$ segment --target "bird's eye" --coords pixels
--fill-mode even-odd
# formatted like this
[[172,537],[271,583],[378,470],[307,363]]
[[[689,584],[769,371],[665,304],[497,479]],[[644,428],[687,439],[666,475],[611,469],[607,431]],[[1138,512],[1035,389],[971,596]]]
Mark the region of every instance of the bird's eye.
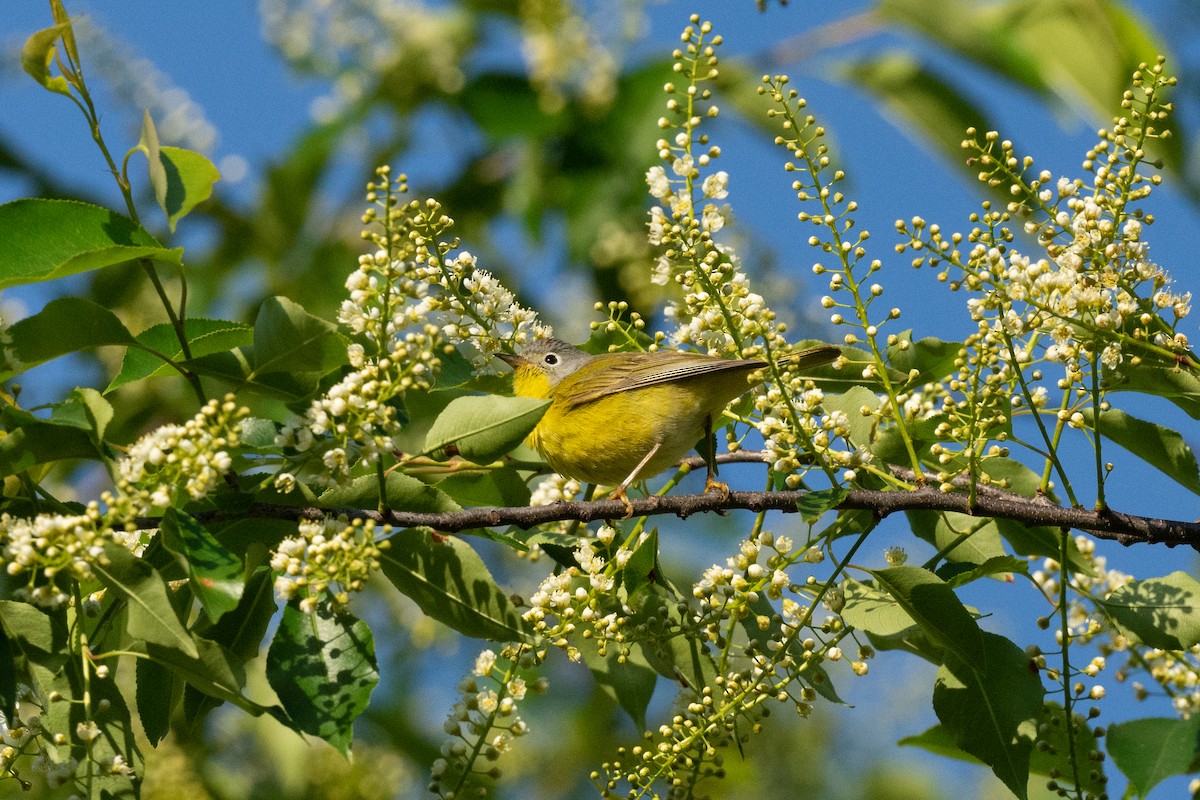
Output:
[[548,365],[553,366],[559,363],[559,357],[553,353],[549,353],[544,356],[544,363]]

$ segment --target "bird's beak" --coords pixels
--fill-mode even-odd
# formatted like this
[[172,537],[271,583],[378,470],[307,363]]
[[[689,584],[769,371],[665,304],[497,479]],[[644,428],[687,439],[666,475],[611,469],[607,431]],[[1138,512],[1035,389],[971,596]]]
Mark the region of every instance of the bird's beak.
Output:
[[525,361],[521,356],[505,353],[497,353],[495,356],[502,360],[515,370],[521,364]]

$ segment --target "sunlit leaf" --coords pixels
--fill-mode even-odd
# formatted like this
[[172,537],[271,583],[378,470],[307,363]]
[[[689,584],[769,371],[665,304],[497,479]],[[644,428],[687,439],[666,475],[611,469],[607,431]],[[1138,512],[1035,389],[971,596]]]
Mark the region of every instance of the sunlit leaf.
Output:
[[1185,572],[1177,571],[1164,577],[1131,581],[1103,599],[1095,598],[1097,602],[1126,635],[1151,647],[1172,651],[1185,650],[1200,643],[1200,583]]
[[478,463],[488,463],[520,444],[541,418],[550,404],[549,400],[525,397],[505,397],[489,395],[461,397],[453,400],[437,418],[427,434],[424,451],[431,453],[444,452],[451,447],[465,458]]
[[1167,718],[1153,718],[1137,719],[1108,726],[1106,739],[1108,752],[1117,768],[1126,776],[1139,797],[1146,797],[1154,787],[1169,777],[1194,772],[1200,753],[1200,716],[1194,716],[1189,719]]
[[500,641],[526,641],[529,637],[529,626],[509,598],[497,584],[479,555],[463,540],[452,536],[442,537],[425,530],[413,529],[399,532],[390,538],[390,547],[380,556],[382,572],[403,593],[415,601],[425,614],[467,636]]
[[107,209],[76,201],[36,199],[23,199],[0,205],[0,289],[23,284],[45,281],[126,262],[138,258],[148,258],[181,266],[182,249],[167,249],[130,219]]
[[1082,411],[1087,424],[1106,438],[1111,440],[1158,469],[1170,478],[1194,493],[1200,494],[1200,470],[1194,453],[1181,434],[1163,426],[1136,418],[1118,409],[1110,409],[1100,412],[1098,419],[1093,409],[1089,408]]
[[349,753],[354,720],[365,710],[371,694],[379,679],[372,634],[366,623],[345,612],[338,614],[325,605],[310,615],[288,604],[267,654],[267,677],[296,728],[301,731],[324,739],[345,756]]

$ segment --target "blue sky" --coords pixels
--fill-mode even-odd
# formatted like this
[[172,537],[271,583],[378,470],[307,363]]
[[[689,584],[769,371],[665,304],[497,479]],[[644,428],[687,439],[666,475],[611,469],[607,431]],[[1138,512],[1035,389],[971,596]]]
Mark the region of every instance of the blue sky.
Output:
[[[330,89],[320,81],[295,78],[264,41],[254,3],[237,0],[165,3],[160,0],[67,2],[72,15],[86,14],[128,46],[129,52],[150,62],[195,102],[217,137],[209,156],[231,174],[245,172],[241,180],[218,183],[218,190],[235,199],[251,195],[265,167],[309,123],[312,103]],[[965,298],[945,292],[929,272],[917,272],[892,253],[894,219],[919,215],[953,229],[967,228],[966,215],[978,207],[979,195],[924,146],[887,121],[862,91],[830,79],[826,68],[836,55],[901,43],[897,37],[886,35],[855,44],[802,64],[772,65],[768,71],[786,71],[828,129],[851,177],[848,193],[860,202],[859,226],[873,231],[872,247],[890,265],[880,276],[890,298],[919,336],[962,337],[970,328],[961,309]],[[9,57],[0,71],[0,134],[26,156],[63,179],[118,205],[120,200],[75,108],[62,98],[46,94],[15,65],[15,51],[28,33],[51,24],[47,5],[36,0],[9,0],[0,19],[0,43]],[[716,130],[725,153],[722,166],[733,176],[729,201],[745,230],[787,253],[780,266],[804,291],[809,308],[827,289],[808,271],[817,254],[794,254],[808,231],[795,221],[796,207],[777,152],[761,133],[729,119]],[[710,0],[688,4],[664,2],[649,6],[650,35],[632,50],[635,59],[668,53],[692,10],[713,21],[726,40],[724,57],[760,55],[773,43],[867,7],[865,3],[823,4],[799,2],[758,15],[751,0]],[[1076,174],[1084,152],[1093,144],[1095,123],[1063,110],[1049,111],[1021,91],[980,81],[976,93],[995,106],[1002,131],[1036,157],[1039,165],[1057,174]],[[1166,185],[1149,202],[1158,220],[1150,232],[1154,259],[1168,268],[1184,288],[1200,289],[1195,263],[1200,213]],[[1194,499],[1174,489],[1158,492],[1164,480],[1133,462],[1121,461],[1119,468],[1149,478],[1126,481],[1112,502],[1121,510],[1195,518]],[[1123,552],[1111,547],[1114,559],[1133,556],[1125,570],[1155,576],[1179,568],[1195,570],[1195,555],[1152,547]],[[119,154],[136,141],[141,110],[103,104],[106,133]],[[349,175],[330,189],[340,202],[357,200],[367,176]],[[1190,434],[1195,423],[1160,403],[1145,412]],[[0,202],[24,196],[30,188],[0,174]],[[1171,4],[1147,1],[1139,6],[1161,21]],[[32,307],[40,301],[37,292],[17,293]],[[402,166],[420,175],[422,164]],[[582,339],[583,329],[565,331]],[[537,292],[528,301],[537,306]]]

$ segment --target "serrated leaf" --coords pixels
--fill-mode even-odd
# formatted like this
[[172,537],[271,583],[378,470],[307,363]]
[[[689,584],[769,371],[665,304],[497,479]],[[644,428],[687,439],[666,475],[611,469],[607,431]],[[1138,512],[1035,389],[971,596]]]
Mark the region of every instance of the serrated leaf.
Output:
[[628,558],[622,571],[622,584],[627,594],[632,594],[639,590],[645,584],[653,582],[653,574],[659,570],[659,542],[657,528],[651,530],[637,546],[632,555]]
[[138,658],[135,665],[135,702],[140,722],[145,734],[152,746],[156,746],[169,732],[171,715],[175,699],[175,689],[177,685],[171,672],[162,665],[150,659]]
[[976,564],[984,562],[991,558],[1004,556],[1006,552],[998,527],[993,519],[952,512],[931,511],[919,509],[905,512],[913,533],[930,544],[949,561]]
[[195,659],[199,656],[194,638],[183,627],[172,604],[164,581],[151,565],[135,556],[128,549],[109,541],[104,548],[105,561],[94,563],[93,568],[100,580],[112,591],[128,603],[128,615],[127,632],[130,637],[169,650],[177,651],[186,658]]
[[435,487],[450,497],[461,506],[529,506],[531,494],[528,485],[515,470],[506,468],[482,473],[460,473],[452,475],[436,483]]
[[522,442],[539,421],[550,404],[549,400],[525,397],[505,397],[491,395],[462,397],[454,399],[437,418],[428,432],[423,450],[427,453],[445,452],[451,445],[466,459],[480,463],[487,463],[508,452]]
[[1126,635],[1149,646],[1171,651],[1184,650],[1200,643],[1200,584],[1187,573],[1176,571],[1164,577],[1130,582],[1115,591],[1105,599],[1095,599],[1109,617]]
[[[650,638],[642,642],[642,650],[647,662],[656,672],[672,681],[694,689],[704,686],[711,686],[716,677],[716,666],[710,653],[703,643],[691,637],[679,635]],[[633,611],[635,623],[653,617],[667,630],[681,624],[677,598],[670,590],[658,584],[646,584],[637,592],[628,596],[627,603]]]
[[1110,409],[1099,413],[1098,424],[1094,409],[1089,408],[1082,411],[1087,424],[1102,435],[1153,466],[1182,486],[1196,494],[1200,494],[1200,470],[1193,452],[1179,433],[1166,427],[1138,419],[1117,409]]
[[[214,624],[196,626],[198,631],[205,638],[199,641],[210,640],[222,648],[220,652],[228,658],[228,674],[235,675],[234,667],[238,669],[259,655],[264,638],[277,609],[273,586],[274,578],[272,571],[264,566],[257,569],[247,581],[238,606],[225,614]],[[183,699],[185,724],[190,731],[197,731],[202,728],[208,713],[221,704],[226,698],[213,692],[203,693],[190,684],[184,687]]]
[[1029,766],[1044,694],[1038,673],[1023,650],[1004,637],[981,631],[981,641],[972,664],[959,659],[957,650],[947,648],[945,662],[938,672],[933,695],[933,707],[940,721],[952,735],[956,746],[989,765],[996,776],[1020,799],[1027,798]]
[[[399,472],[391,472],[386,476],[384,506],[389,509],[416,512],[439,513],[463,510],[454,500],[437,488],[424,483],[413,477]],[[376,508],[380,503],[378,478],[373,475],[365,475],[327,490],[318,497],[320,507],[345,509]]]
[[75,201],[36,199],[23,199],[0,205],[0,289],[23,284],[46,281],[144,257],[181,267],[182,249],[167,249],[130,219],[105,208]]
[[8,432],[0,441],[0,476],[15,474],[39,465],[67,459],[103,459],[109,454],[102,440],[103,430],[111,418],[112,409],[93,389],[75,389],[65,401],[56,405],[49,419],[41,418],[10,406],[0,411],[0,421]]
[[1108,726],[1106,735],[1108,753],[1117,767],[1127,778],[1140,797],[1146,797],[1153,788],[1164,780],[1175,775],[1193,772],[1200,753],[1200,717],[1194,716],[1186,720],[1171,718],[1155,718],[1139,719]]
[[[175,361],[183,360],[182,348],[173,328],[169,323],[162,323],[147,329],[134,337],[139,346],[127,349],[119,372],[105,390],[106,394],[124,385],[146,378],[162,375],[179,375],[178,371],[165,362],[161,356],[165,356]],[[251,345],[253,341],[253,327],[241,323],[217,319],[189,318],[185,322],[185,331],[192,357],[197,357]]]
[[1130,391],[1164,397],[1181,409],[1193,419],[1200,419],[1200,376],[1190,369],[1183,369],[1174,364],[1162,365],[1145,361],[1135,367],[1125,367],[1119,374],[1107,370],[1102,385],[1107,391],[1114,392]]
[[107,308],[87,299],[78,297],[65,297],[50,302],[38,313],[14,323],[9,330],[14,351],[22,366],[27,368],[64,355],[88,348],[109,345],[130,345],[137,341],[116,315]]
[[805,522],[811,524],[819,520],[821,516],[835,509],[849,494],[848,490],[837,488],[807,492],[797,501],[796,508]]
[[50,614],[27,603],[0,599],[0,623],[8,638],[10,650],[18,652],[28,661],[40,664],[51,671],[56,672],[65,664],[69,657],[68,629],[64,614]]
[[645,657],[640,646],[635,643],[623,658],[616,647],[610,646],[606,656],[600,656],[596,647],[586,642],[581,649],[583,660],[598,685],[623,708],[640,731],[646,728],[646,710],[657,684],[658,676]]
[[917,567],[902,566],[872,571],[881,589],[886,591],[921,628],[924,633],[963,664],[982,669],[985,661],[983,632],[950,587],[930,571]]
[[384,551],[380,559],[382,572],[403,593],[415,601],[426,615],[468,636],[499,641],[527,641],[530,637],[528,624],[497,584],[480,557],[467,543],[457,537],[442,537],[425,530],[413,529],[394,534],[389,540],[390,548]]
[[254,346],[253,371],[255,375],[292,371],[325,373],[346,362],[346,344],[338,334],[336,325],[310,313],[297,303],[285,297],[277,296],[266,299],[259,308],[254,327]]
[[241,560],[227,549],[193,517],[176,509],[168,509],[162,518],[161,527],[165,546],[181,557],[195,593],[210,620],[216,621],[224,614],[237,606],[243,591],[243,566]]
[[858,581],[848,578],[841,583],[844,599],[844,605],[839,615],[850,625],[869,634],[882,637],[895,637],[918,628],[917,623],[909,613],[887,593]]
[[475,370],[471,362],[462,355],[457,348],[451,348],[440,357],[441,364],[432,390],[439,391],[461,387],[475,377]]
[[169,229],[174,232],[178,220],[185,216],[196,206],[210,197],[214,185],[221,177],[215,165],[201,153],[173,146],[162,146],[158,152],[166,179],[166,193],[159,203],[168,217]]
[[984,577],[1004,575],[1011,581],[1012,574],[1028,574],[1028,561],[1014,556],[1005,555],[990,558],[980,564],[973,566],[965,564],[960,564],[950,577],[942,577],[953,589]]
[[336,614],[325,605],[308,615],[290,603],[284,610],[281,621],[267,654],[267,677],[296,729],[324,739],[345,756],[349,754],[353,722],[366,708],[371,694],[379,679],[372,635],[366,623],[347,613]]

